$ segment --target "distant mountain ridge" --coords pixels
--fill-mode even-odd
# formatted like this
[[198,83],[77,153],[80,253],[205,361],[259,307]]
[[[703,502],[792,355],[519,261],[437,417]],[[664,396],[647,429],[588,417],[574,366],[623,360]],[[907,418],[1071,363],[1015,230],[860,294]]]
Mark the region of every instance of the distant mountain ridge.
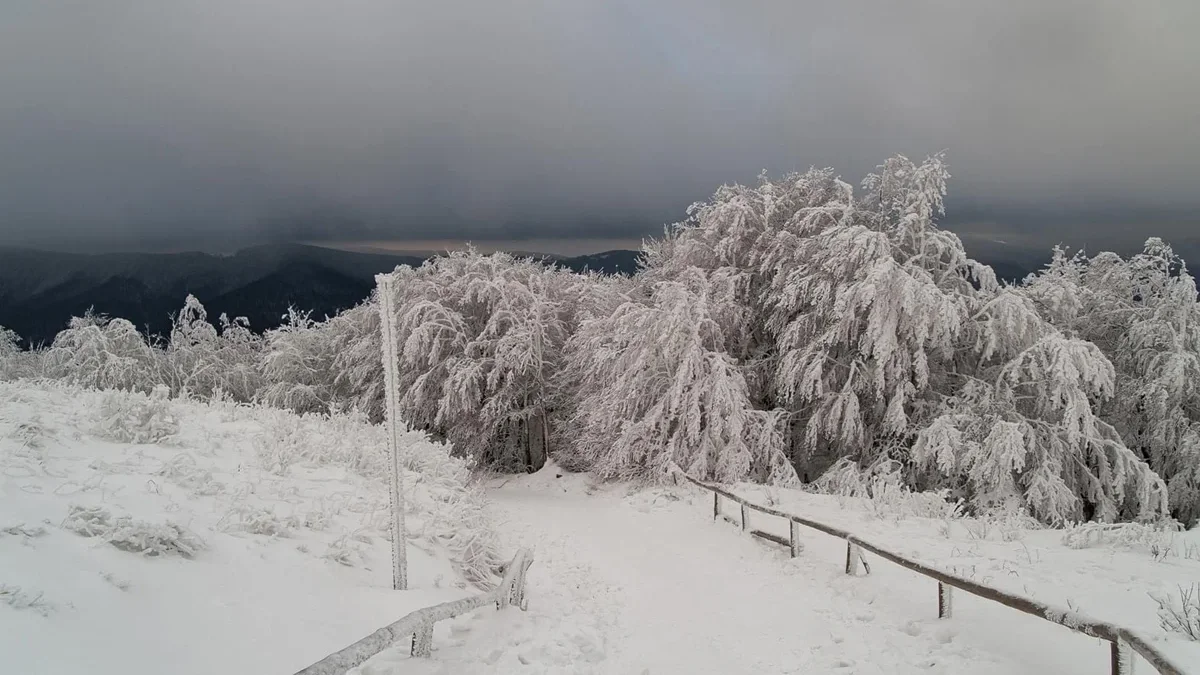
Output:
[[[254,246],[226,256],[203,253],[125,253],[83,254],[0,247],[0,325],[16,331],[28,345],[49,344],[70,319],[92,308],[98,313],[128,319],[145,332],[160,335],[169,333],[172,315],[180,309],[187,294],[195,295],[205,306],[213,322],[223,313],[231,317],[246,316],[255,332],[280,326],[289,307],[309,311],[314,318],[331,316],[368,298],[374,286],[374,276],[400,265],[418,266],[435,254],[357,252],[298,244]],[[640,251],[615,250],[572,257],[522,252],[516,254],[577,272],[588,270],[604,274],[634,275],[640,265]],[[1002,280],[1014,282],[1041,268],[1044,262],[1017,255],[989,260],[987,253],[981,261],[991,265]]]
[[[230,256],[201,253],[125,253],[83,254],[0,247],[0,325],[16,331],[28,345],[48,344],[70,319],[92,308],[98,313],[128,319],[147,333],[162,335],[169,333],[172,314],[178,311],[188,293],[196,296],[205,306],[212,321],[224,313],[231,317],[245,316],[256,332],[280,326],[289,306],[308,311],[316,318],[331,316],[366,299],[374,286],[374,276],[400,265],[420,266],[429,256],[377,253],[361,253],[297,244],[248,247]],[[591,270],[608,274],[631,274],[637,269],[638,251],[612,251],[575,257],[541,256],[545,262],[576,271]]]

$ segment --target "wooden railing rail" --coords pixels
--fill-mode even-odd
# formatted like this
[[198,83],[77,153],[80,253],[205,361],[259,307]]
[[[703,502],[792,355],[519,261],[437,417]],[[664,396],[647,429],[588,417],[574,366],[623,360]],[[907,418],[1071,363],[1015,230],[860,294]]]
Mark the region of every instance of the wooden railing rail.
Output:
[[1183,669],[1160,652],[1142,635],[1124,627],[1091,618],[1074,611],[1057,607],[975,582],[907,558],[867,541],[848,531],[748,501],[720,487],[685,476],[692,483],[713,493],[713,520],[721,517],[720,502],[721,497],[741,505],[742,530],[748,530],[747,511],[755,511],[784,519],[789,522],[790,538],[786,538],[758,530],[749,530],[751,534],[788,547],[792,557],[797,557],[801,549],[797,525],[803,525],[847,542],[846,574],[855,575],[861,562],[867,573],[871,571],[861,551],[868,551],[895,564],[937,581],[939,618],[950,618],[952,611],[952,589],[957,589],[1069,628],[1074,631],[1105,640],[1111,644],[1111,675],[1132,675],[1132,653],[1138,654],[1162,675],[1188,675]]
[[415,657],[427,657],[431,655],[433,627],[436,622],[456,617],[493,602],[499,610],[512,604],[524,610],[528,607],[525,595],[525,580],[527,571],[533,560],[532,552],[522,548],[506,567],[503,580],[495,589],[478,595],[417,610],[305,668],[295,675],[341,675],[404,638],[411,637],[411,655]]

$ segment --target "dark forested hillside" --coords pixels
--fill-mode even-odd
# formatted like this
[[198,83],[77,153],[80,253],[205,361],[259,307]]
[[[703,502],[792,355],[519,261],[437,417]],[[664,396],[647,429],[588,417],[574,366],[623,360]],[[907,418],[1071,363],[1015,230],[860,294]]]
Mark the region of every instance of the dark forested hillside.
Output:
[[[285,244],[249,248],[228,256],[193,253],[164,254],[124,253],[89,255],[0,247],[0,324],[17,332],[29,344],[49,343],[71,318],[93,308],[95,312],[128,319],[147,333],[162,335],[169,331],[172,314],[178,311],[188,293],[200,298],[214,320],[224,312],[231,317],[246,316],[254,330],[265,330],[281,324],[289,306],[311,312],[314,318],[332,315],[367,298],[374,286],[374,275],[402,264],[418,266],[425,260],[419,256],[351,252],[305,245]],[[637,267],[637,251],[612,251],[572,258],[553,258],[553,263],[577,271],[588,269],[610,274],[632,274]]]
[[369,295],[376,273],[393,270],[399,264],[420,265],[424,260],[415,257],[352,253],[315,247],[290,245],[252,247],[229,257],[197,253],[163,254],[130,253],[87,255],[5,248],[0,249],[0,324],[15,331],[29,344],[48,343],[69,320],[91,308],[98,313],[125,318],[151,333],[162,334],[169,330],[172,313],[178,311],[188,293],[199,297],[214,318],[223,313],[247,317],[256,331],[278,326],[289,306],[311,311],[316,318],[353,306]]
[[640,251],[624,250],[613,250],[599,253],[558,260],[557,264],[575,272],[594,271],[609,274],[633,275],[640,266],[641,255]]

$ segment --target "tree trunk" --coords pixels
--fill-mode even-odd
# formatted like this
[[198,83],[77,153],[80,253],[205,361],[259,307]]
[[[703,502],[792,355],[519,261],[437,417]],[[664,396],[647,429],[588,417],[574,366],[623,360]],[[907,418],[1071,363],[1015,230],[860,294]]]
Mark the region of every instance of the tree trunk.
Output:
[[540,413],[529,419],[526,426],[527,471],[534,472],[541,469],[545,464],[547,453],[547,431],[544,413]]

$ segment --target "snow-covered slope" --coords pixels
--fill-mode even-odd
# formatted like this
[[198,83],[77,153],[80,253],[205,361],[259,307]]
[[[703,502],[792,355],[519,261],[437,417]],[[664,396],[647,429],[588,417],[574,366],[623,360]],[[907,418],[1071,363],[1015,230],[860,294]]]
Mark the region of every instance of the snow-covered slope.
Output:
[[281,411],[179,401],[24,383],[0,383],[0,670],[16,673],[291,673],[417,608],[476,592],[468,582],[485,579],[498,559],[479,493],[465,486],[466,468],[446,456],[446,448],[414,433],[405,436],[411,592],[392,592],[382,431],[353,418],[304,418]]
[[[1108,671],[1109,644],[965,594],[955,595],[955,616],[946,620],[937,619],[936,583],[870,555],[871,575],[851,577],[844,575],[845,542],[803,529],[804,554],[792,561],[784,548],[744,535],[736,525],[712,520],[711,494],[691,487],[634,490],[622,485],[595,486],[581,475],[565,474],[551,465],[536,475],[499,480],[489,496],[506,521],[501,531],[514,544],[536,546],[536,562],[528,581],[528,613],[481,613],[440,625],[430,661],[411,660],[402,648],[391,649],[363,666],[359,675],[588,674],[623,675],[803,673],[874,674],[918,673],[969,674],[1063,673],[1085,675]],[[862,531],[869,538],[977,579],[1030,594],[1145,629],[1181,663],[1200,671],[1200,649],[1178,640],[1164,641],[1145,591],[1173,589],[1175,583],[1194,577],[1200,563],[1181,554],[1157,562],[1149,553],[1066,548],[1048,531],[1010,532],[1006,543],[994,523],[986,540],[966,531],[985,524],[956,520],[948,538],[939,533],[940,522],[901,517],[881,520],[857,505],[832,498],[772,493],[771,498],[811,516]],[[765,516],[751,516],[753,528],[775,529]],[[737,522],[737,505],[727,504],[724,512]],[[1027,550],[1031,562],[1016,558]]]
[[[418,433],[404,436],[412,592],[391,592],[382,430],[348,417],[299,417],[285,412],[28,384],[0,385],[0,671],[27,673],[291,673],[414,609],[465,595],[501,561],[496,550],[531,545],[536,556],[527,587],[529,612],[481,610],[436,626],[433,659],[411,659],[403,643],[360,666],[355,675],[775,673],[1106,673],[1108,644],[968,595],[956,595],[954,618],[936,619],[936,583],[873,557],[870,576],[844,575],[844,542],[802,529],[805,551],[798,559],[711,516],[711,495],[690,487],[635,490],[626,485],[599,485],[549,464],[539,474],[498,479],[488,498],[466,486],[467,469]],[[1200,672],[1199,645],[1166,639],[1147,593],[1167,593],[1200,577],[1200,544],[1195,533],[1156,533],[1131,527],[1071,531],[1032,529],[1017,520],[919,519],[920,498],[875,504],[741,484],[736,490],[750,498],[852,530],[891,549],[974,579],[1131,626],[1152,636],[1181,663]],[[786,525],[752,514],[752,527],[786,533]],[[492,530],[486,512],[498,514],[502,527]]]

